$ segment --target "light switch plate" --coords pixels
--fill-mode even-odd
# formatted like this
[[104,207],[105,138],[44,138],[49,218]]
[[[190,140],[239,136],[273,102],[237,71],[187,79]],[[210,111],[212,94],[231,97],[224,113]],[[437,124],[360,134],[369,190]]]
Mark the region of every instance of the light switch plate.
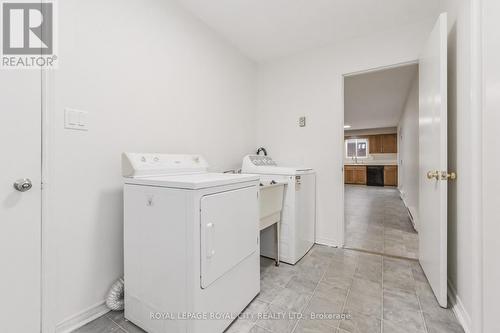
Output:
[[306,125],[306,118],[307,117],[303,116],[299,118],[299,127],[305,127]]
[[64,128],[69,129],[75,130],[88,131],[88,112],[86,111],[79,110],[67,108],[65,109]]

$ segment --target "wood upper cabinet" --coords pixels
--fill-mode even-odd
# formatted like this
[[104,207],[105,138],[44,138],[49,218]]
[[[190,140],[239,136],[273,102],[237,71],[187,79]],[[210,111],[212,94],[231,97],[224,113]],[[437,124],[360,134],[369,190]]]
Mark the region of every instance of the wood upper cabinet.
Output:
[[382,153],[382,143],[381,136],[379,135],[372,135],[370,136],[369,137],[369,153],[371,154],[375,154]]
[[383,134],[379,135],[373,135],[369,136],[369,152],[370,154],[393,153],[397,153],[397,134]]
[[386,135],[382,135],[382,147],[383,153],[397,153],[397,134],[384,134]]
[[398,184],[398,167],[396,166],[384,166],[384,185],[387,186],[397,186]]
[[346,184],[354,184],[365,185],[367,181],[366,178],[366,166],[359,166],[348,165],[344,166],[344,180]]

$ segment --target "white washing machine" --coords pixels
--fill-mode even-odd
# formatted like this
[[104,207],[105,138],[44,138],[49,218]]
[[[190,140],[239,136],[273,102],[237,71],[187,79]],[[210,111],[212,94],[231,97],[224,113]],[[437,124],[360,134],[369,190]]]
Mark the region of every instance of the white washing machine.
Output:
[[[244,157],[242,167],[242,173],[247,174],[259,174],[262,181],[267,182],[274,180],[277,182],[285,182],[286,184],[284,203],[280,231],[280,260],[287,263],[294,264],[302,258],[311,248],[315,242],[316,206],[316,178],[315,171],[310,168],[281,167],[268,156],[252,155],[248,155]],[[261,231],[261,255],[273,258],[275,255],[275,228],[269,228]]]
[[258,243],[258,193],[259,177],[255,175],[208,173],[206,161],[200,156],[123,153],[122,168],[124,179],[124,267],[125,293],[125,318],[151,333],[221,333],[260,291],[260,273]]

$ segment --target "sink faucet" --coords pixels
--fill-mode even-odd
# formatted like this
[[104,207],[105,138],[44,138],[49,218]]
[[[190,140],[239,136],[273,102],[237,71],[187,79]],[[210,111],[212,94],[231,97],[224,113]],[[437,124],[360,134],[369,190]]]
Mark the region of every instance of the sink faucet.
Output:
[[260,147],[260,149],[259,147],[256,153],[258,155],[260,155],[261,152],[263,152],[265,157],[266,155],[267,157],[267,151],[264,147]]

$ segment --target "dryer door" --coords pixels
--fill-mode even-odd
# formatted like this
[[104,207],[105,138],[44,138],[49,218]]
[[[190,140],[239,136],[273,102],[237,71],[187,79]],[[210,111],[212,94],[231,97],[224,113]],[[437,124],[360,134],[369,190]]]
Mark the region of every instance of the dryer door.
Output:
[[258,214],[258,190],[256,186],[208,195],[201,198],[201,287],[206,288],[215,281],[257,250],[258,230],[259,219]]

